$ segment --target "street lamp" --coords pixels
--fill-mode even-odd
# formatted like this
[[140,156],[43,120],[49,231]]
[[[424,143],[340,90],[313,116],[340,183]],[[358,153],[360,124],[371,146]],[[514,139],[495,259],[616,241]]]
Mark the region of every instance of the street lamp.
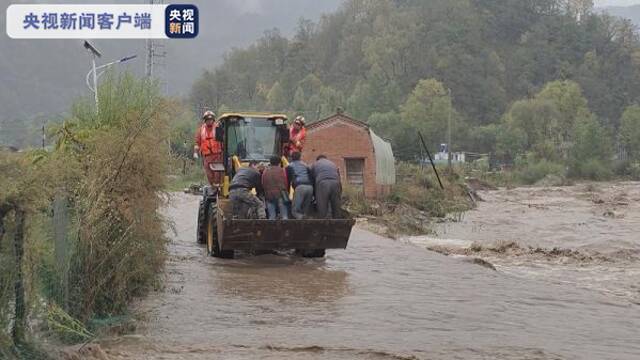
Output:
[[[96,58],[100,58],[102,56],[101,54],[92,44],[85,40],[83,44],[84,48],[92,55],[92,70],[94,86],[94,89],[96,88],[97,79],[96,72]],[[94,93],[96,106],[96,112],[98,112],[98,96],[97,91],[93,89]]]
[[[95,100],[96,114],[98,111],[98,98],[97,83],[99,76],[103,74],[104,72],[97,73],[98,70],[104,69],[110,66],[134,59],[138,56],[134,54],[134,55],[127,56],[117,60],[104,64],[100,66],[96,67],[96,59],[101,57],[103,55],[92,44],[87,41],[84,41],[84,46],[92,56],[92,69],[87,73],[86,78],[86,83],[88,88],[94,93]],[[93,86],[90,85],[89,78],[91,75],[93,78]]]

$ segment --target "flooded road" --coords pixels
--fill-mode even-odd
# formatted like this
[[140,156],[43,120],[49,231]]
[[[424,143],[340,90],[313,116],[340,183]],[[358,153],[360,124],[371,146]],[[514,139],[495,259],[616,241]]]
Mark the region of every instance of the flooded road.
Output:
[[568,286],[537,277],[526,278],[504,271],[495,271],[467,262],[464,258],[448,257],[426,250],[418,245],[383,238],[362,230],[354,230],[347,250],[328,251],[326,259],[305,259],[292,256],[269,255],[223,260],[205,257],[203,248],[195,244],[195,226],[198,197],[176,194],[168,214],[175,223],[176,233],[170,246],[170,258],[166,269],[165,290],[150,294],[137,308],[148,317],[133,335],[104,340],[101,345],[111,359],[636,359],[640,358],[638,331],[640,327],[640,307],[624,299],[576,286]]

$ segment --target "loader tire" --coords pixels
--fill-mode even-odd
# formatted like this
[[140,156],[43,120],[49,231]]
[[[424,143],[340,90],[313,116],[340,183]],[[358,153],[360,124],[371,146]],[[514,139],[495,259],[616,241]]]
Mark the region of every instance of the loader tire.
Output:
[[207,224],[205,231],[206,236],[207,252],[210,256],[222,258],[227,259],[233,259],[235,254],[233,250],[227,250],[221,251],[219,245],[218,241],[217,228],[217,203],[213,202],[209,204],[209,211],[208,211],[206,224]]
[[206,235],[207,227],[206,210],[205,201],[201,200],[199,204],[198,216],[197,223],[197,244],[206,244],[207,239]]

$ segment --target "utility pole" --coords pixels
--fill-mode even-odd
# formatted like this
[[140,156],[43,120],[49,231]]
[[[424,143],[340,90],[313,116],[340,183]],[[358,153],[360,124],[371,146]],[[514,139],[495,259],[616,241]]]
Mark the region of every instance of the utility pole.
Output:
[[[146,50],[147,50],[145,66],[145,72],[146,78],[150,81],[156,79],[161,90],[163,90],[166,96],[169,93],[167,76],[168,78],[167,62],[166,58],[167,54],[166,48],[163,42],[149,38],[146,41]],[[148,0],[148,4],[164,4],[164,0]]]
[[[147,40],[146,38],[146,43],[147,53],[145,67],[145,74],[148,80],[152,79],[153,73],[153,64],[154,48],[154,44],[153,39],[149,38]],[[154,4],[154,0],[149,0],[149,4],[152,5]]]
[[147,53],[145,69],[145,72],[147,79],[151,79],[153,75],[153,69],[154,43],[152,39],[147,39],[146,41]]
[[448,88],[448,97],[449,101],[448,114],[448,143],[447,147],[448,153],[448,166],[450,173],[452,170],[452,140],[451,131],[452,111],[452,107],[451,90],[452,89]]

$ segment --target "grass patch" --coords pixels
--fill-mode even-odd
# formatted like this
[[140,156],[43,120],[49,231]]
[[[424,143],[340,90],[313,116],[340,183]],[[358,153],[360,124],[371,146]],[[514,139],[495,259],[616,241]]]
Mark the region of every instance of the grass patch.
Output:
[[430,222],[435,218],[443,218],[453,214],[458,214],[471,209],[474,205],[468,194],[468,190],[461,176],[456,171],[448,175],[441,174],[444,190],[440,188],[432,169],[413,164],[401,162],[396,165],[397,182],[390,194],[384,198],[378,199],[366,199],[362,193],[346,187],[343,193],[346,208],[357,217],[368,217],[386,226],[388,236],[423,234],[430,233]]

